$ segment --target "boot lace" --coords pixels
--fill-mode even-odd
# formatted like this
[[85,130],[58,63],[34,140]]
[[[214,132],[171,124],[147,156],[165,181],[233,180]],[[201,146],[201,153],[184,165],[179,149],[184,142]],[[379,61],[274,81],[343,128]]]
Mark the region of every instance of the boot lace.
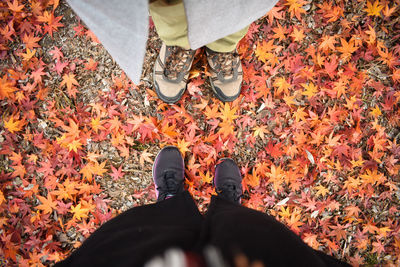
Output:
[[178,46],[169,46],[166,48],[170,51],[170,55],[166,58],[164,74],[167,78],[172,79],[177,79],[178,75],[185,69],[185,64],[187,60],[192,54],[191,50],[187,50]]
[[219,196],[227,200],[229,200],[235,202],[239,202],[239,201],[242,196],[242,194],[240,194],[237,192],[238,188],[235,184],[225,184],[221,186],[217,192]]
[[229,76],[233,75],[235,62],[238,56],[237,52],[230,52],[226,53],[215,53],[213,56],[213,60],[215,64],[215,70],[218,72],[222,72],[224,75]]
[[173,171],[166,171],[164,174],[165,184],[165,188],[164,186],[160,187],[157,188],[160,193],[159,196],[160,199],[165,199],[174,196],[181,191],[182,191],[182,183],[177,182],[175,176],[175,172]]

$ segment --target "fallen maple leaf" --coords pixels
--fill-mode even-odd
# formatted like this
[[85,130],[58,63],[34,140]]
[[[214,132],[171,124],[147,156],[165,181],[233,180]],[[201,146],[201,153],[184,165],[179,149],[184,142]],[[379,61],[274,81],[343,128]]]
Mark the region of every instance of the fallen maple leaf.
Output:
[[111,169],[112,173],[109,175],[114,179],[112,180],[117,180],[123,177],[125,173],[123,172],[122,171],[122,165],[117,169],[113,166],[111,164]]
[[367,3],[367,8],[363,9],[368,13],[369,16],[380,16],[380,11],[384,8],[383,4],[382,6],[378,0],[376,0],[373,5],[369,0]]
[[13,92],[17,90],[7,78],[7,75],[4,75],[4,76],[0,78],[0,100],[11,97]]
[[52,200],[52,198],[50,194],[47,194],[47,198],[43,197],[39,195],[35,196],[41,201],[39,202],[43,203],[35,207],[38,208],[36,209],[42,210],[44,214],[51,213],[52,213],[53,209],[55,210],[57,207],[57,202]]
[[144,162],[146,161],[150,163],[153,163],[153,160],[149,157],[154,155],[150,154],[152,153],[148,153],[145,149],[141,154],[140,157],[139,162],[142,167],[144,167]]
[[88,218],[88,214],[89,210],[90,209],[84,208],[83,209],[80,202],[79,204],[74,207],[75,206],[71,206],[70,211],[71,209],[71,213],[73,213],[73,218],[77,218],[75,219],[80,220],[84,218]]
[[23,126],[25,125],[25,121],[23,120],[18,120],[18,117],[16,116],[10,116],[9,119],[4,121],[4,127],[9,131],[12,133],[14,133],[22,130]]
[[79,86],[79,85],[76,79],[75,80],[75,75],[72,73],[67,74],[63,75],[63,79],[60,85],[61,87],[65,85],[66,85],[67,89],[70,90],[71,90],[73,85]]

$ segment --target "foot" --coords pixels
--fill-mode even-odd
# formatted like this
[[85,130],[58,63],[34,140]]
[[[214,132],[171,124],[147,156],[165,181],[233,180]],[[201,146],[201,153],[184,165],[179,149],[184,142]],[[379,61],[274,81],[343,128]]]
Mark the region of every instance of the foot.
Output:
[[195,50],[186,50],[177,46],[166,46],[163,42],[161,49],[154,66],[153,75],[153,79],[156,93],[160,99],[167,103],[172,104],[180,100],[186,88],[190,69],[194,58]]
[[240,204],[242,193],[242,179],[241,174],[239,168],[235,162],[235,161],[229,158],[225,158],[216,166],[214,180],[214,185],[216,189],[218,196],[229,201]]
[[235,100],[240,94],[241,90],[241,86],[243,78],[243,72],[240,58],[236,51],[236,50],[226,53],[220,53],[206,48],[207,61],[210,67],[209,73],[211,73],[210,80],[211,86],[217,98],[224,102],[230,102]]
[[184,162],[179,149],[173,146],[167,146],[162,149],[158,154],[153,165],[153,169],[152,174],[156,189],[157,202],[164,200],[184,191]]

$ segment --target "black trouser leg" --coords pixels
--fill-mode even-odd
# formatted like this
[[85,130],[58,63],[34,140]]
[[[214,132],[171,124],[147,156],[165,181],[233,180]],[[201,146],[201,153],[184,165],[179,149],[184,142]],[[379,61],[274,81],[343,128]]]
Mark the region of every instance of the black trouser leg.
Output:
[[266,214],[238,205],[217,197],[213,196],[205,220],[202,239],[208,240],[210,244],[220,249],[225,259],[230,260],[232,265],[232,259],[239,253],[245,254],[250,261],[258,260],[264,263],[265,266],[342,266],[343,263],[327,255],[317,252],[307,245],[295,234],[285,226]]
[[104,224],[97,230],[68,258],[56,266],[140,266],[156,255],[161,253],[168,248],[174,247],[186,250],[192,250],[194,245],[199,238],[199,234],[203,221],[203,217],[199,212],[195,203],[187,191],[174,197],[154,204],[132,208]]

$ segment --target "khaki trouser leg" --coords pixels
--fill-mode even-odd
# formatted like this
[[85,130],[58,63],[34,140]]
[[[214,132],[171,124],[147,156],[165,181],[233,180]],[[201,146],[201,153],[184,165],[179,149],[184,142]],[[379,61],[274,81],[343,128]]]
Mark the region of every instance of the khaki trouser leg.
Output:
[[184,7],[182,0],[175,0],[168,3],[164,0],[157,0],[149,5],[149,9],[158,34],[161,40],[168,46],[179,46],[189,50],[190,46],[188,40],[188,29]]
[[208,48],[214,51],[219,52],[229,52],[233,51],[236,47],[238,43],[246,34],[248,30],[249,26],[247,26],[241,30],[232,34],[217,40],[211,43],[206,45]]
[[[150,4],[150,12],[158,34],[161,40],[168,46],[179,46],[189,50],[190,47],[188,37],[188,29],[185,11],[182,0],[171,0],[167,2],[164,0],[158,0]],[[237,32],[217,40],[207,45],[208,48],[217,52],[229,52],[234,50],[238,42],[247,34],[248,26]]]

